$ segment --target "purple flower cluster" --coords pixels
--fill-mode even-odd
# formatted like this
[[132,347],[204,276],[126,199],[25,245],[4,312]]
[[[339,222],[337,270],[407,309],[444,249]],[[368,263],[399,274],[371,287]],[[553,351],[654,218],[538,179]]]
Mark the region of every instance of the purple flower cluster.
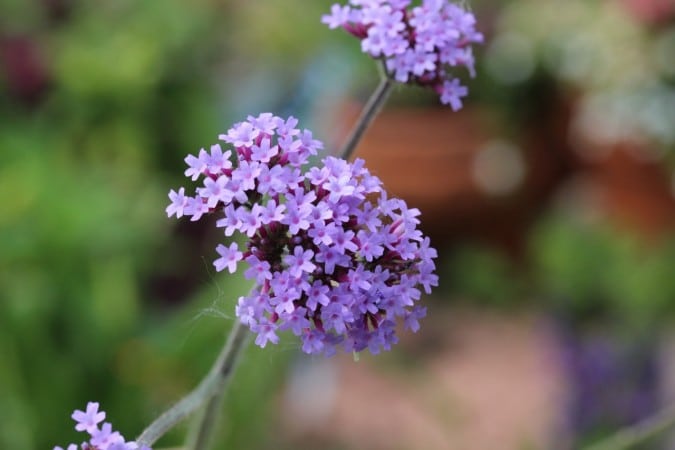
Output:
[[[106,413],[98,410],[99,404],[95,402],[89,402],[85,411],[76,410],[71,416],[76,423],[75,428],[77,431],[86,432],[91,436],[88,442],[84,442],[79,446],[76,444],[69,444],[65,450],[152,450],[147,446],[139,445],[132,441],[127,442],[119,432],[113,431],[110,423],[106,422],[99,429],[99,423],[105,419]],[[53,450],[64,450],[62,447],[56,446]]]
[[223,151],[219,144],[186,159],[188,167],[185,174],[195,180],[203,175],[203,183],[194,197],[186,196],[184,189],[169,192],[168,216],[191,216],[194,221],[208,211],[223,214],[216,224],[228,237],[237,232],[248,237],[244,249],[235,242],[215,248],[220,257],[214,261],[215,269],[235,272],[240,261],[246,261],[245,277],[256,282],[249,296],[240,297],[236,310],[239,320],[257,334],[256,344],[278,343],[277,331],[288,330],[300,337],[304,352],[332,354],[340,344],[346,351],[358,352],[367,348],[374,354],[396,342],[395,323],[401,317],[406,328],[417,331],[419,319],[425,315],[425,308],[415,305],[421,296],[421,289],[428,293],[438,283],[433,260],[437,253],[417,228],[419,211],[408,208],[403,200],[388,197],[379,179],[369,173],[361,159],[352,163],[328,156],[319,165],[303,171],[311,155],[316,155],[323,143],[313,139],[310,131],[296,129],[297,119],[283,119],[266,113],[237,124],[219,138],[232,146],[232,150]]
[[350,0],[350,5],[343,6],[338,4],[332,6],[331,13],[322,17],[322,21],[332,29],[341,27],[361,40],[362,51],[377,59],[383,59],[389,76],[402,83],[409,83],[431,88],[439,94],[441,102],[449,105],[456,111],[462,107],[461,98],[468,94],[468,89],[460,83],[459,79],[450,77],[448,70],[453,67],[464,66],[474,75],[474,60],[471,44],[483,42],[483,35],[475,30],[475,16],[457,5],[446,0],[422,0],[420,5],[414,7],[411,0]]

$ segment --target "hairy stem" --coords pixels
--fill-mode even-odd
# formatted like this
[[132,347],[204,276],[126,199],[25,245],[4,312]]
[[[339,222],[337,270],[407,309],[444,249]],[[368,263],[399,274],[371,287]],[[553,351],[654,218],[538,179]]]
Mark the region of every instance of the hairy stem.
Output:
[[386,73],[382,70],[380,83],[375,90],[364,107],[345,144],[339,152],[338,156],[348,160],[351,156],[361,139],[364,133],[382,108],[390,93],[393,86],[393,82]]
[[199,421],[197,431],[192,448],[195,450],[203,450],[207,449],[215,430],[214,426],[221,410],[225,392],[232,375],[239,356],[244,347],[249,335],[248,329],[237,320],[231,331],[226,344],[218,360],[214,366],[214,372],[210,375],[214,377],[213,390],[213,395],[209,398],[204,411]]
[[149,426],[144,430],[137,440],[138,444],[151,446],[161,437],[176,425],[193,413],[206,402],[211,406],[214,397],[222,396],[225,387],[231,376],[238,357],[246,342],[247,330],[239,321],[235,321],[221,353],[208,374],[197,387],[160,416]]
[[619,450],[630,449],[637,445],[645,442],[672,427],[675,426],[675,404],[670,406],[658,413],[639,422],[634,425],[620,429],[613,435],[601,441],[586,448],[586,450]]

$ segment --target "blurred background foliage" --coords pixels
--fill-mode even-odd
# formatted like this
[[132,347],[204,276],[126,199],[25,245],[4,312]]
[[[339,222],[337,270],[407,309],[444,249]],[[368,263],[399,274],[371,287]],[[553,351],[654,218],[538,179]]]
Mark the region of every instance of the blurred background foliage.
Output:
[[[183,157],[212,142],[234,114],[237,77],[246,78],[245,73],[287,67],[279,82],[270,80],[266,109],[285,101],[287,85],[301,74],[313,50],[306,45],[273,38],[266,45],[241,46],[240,40],[251,41],[261,23],[237,2],[167,0],[152,2],[14,1],[2,0],[0,12],[0,292],[0,448],[30,449],[47,448],[76,439],[69,416],[71,411],[96,398],[117,427],[130,438],[164,408],[192,388],[209,367],[232,321],[232,302],[247,289],[242,280],[215,276],[210,263],[216,236],[206,228],[168,221],[163,211],[168,188],[182,182]],[[264,445],[266,405],[280,379],[269,374],[281,371],[286,352],[248,351],[228,405],[229,427],[222,432],[227,448],[256,448],[255,437]],[[306,53],[284,51],[295,64],[261,63],[285,48],[308,49]],[[279,37],[292,17],[276,25]],[[245,98],[238,98],[242,109],[250,106]],[[322,26],[315,19],[314,34]],[[174,432],[173,444],[181,442]]]
[[586,226],[558,217],[552,217],[540,225],[532,237],[532,244],[535,264],[532,275],[538,284],[541,292],[547,294],[553,303],[554,308],[579,322],[607,320],[625,328],[627,333],[648,329],[661,319],[671,317],[675,308],[675,279],[672,273],[672,264],[675,260],[675,241],[669,240],[658,245],[650,245],[640,241],[637,237],[605,225]]
[[[363,97],[376,83],[376,70],[347,33],[330,32],[318,21],[332,1],[271,0],[254,3],[223,0],[163,1],[0,0],[0,449],[43,449],[77,439],[68,414],[94,399],[100,402],[117,428],[129,437],[196,384],[208,369],[232,321],[233,301],[248,289],[241,278],[215,275],[211,263],[219,235],[208,222],[196,224],[165,219],[168,188],[182,185],[183,157],[209,144],[234,121],[265,110],[294,115],[326,141],[336,138],[337,126],[324,118],[340,110],[344,98]],[[497,115],[502,136],[526,146],[533,132],[547,130],[543,111],[566,112],[563,134],[547,134],[535,153],[556,155],[562,142],[572,142],[563,156],[558,155],[556,179],[538,205],[525,204],[530,220],[518,230],[518,244],[499,246],[491,238],[439,233],[443,299],[509,310],[525,308],[549,311],[577,325],[611,320],[629,330],[655,329],[670,323],[675,295],[675,247],[671,221],[661,225],[658,235],[617,225],[616,217],[607,213],[602,221],[579,222],[549,206],[557,188],[575,173],[597,169],[598,154],[629,139],[646,159],[672,174],[675,63],[674,14],[643,17],[610,1],[572,1],[553,7],[550,2],[518,0],[497,3],[476,0],[472,3],[489,40],[476,58],[480,65],[468,105]],[[278,448],[272,407],[293,348],[283,345],[271,352],[250,347],[230,391],[220,448]],[[436,100],[416,89],[399,89],[392,100],[393,105],[435,108]],[[516,194],[491,198],[486,205],[511,205],[529,197]],[[177,446],[186,429],[176,430],[161,443]],[[453,205],[439,204],[446,215]],[[441,229],[456,217],[447,215]],[[489,229],[500,226],[483,219]]]

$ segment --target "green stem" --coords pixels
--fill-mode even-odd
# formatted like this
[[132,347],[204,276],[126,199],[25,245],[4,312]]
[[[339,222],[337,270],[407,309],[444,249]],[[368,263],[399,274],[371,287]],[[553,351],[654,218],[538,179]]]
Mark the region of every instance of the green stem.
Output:
[[152,446],[156,441],[176,425],[186,418],[202,405],[206,399],[210,396],[211,391],[210,387],[212,380],[207,377],[191,392],[184,397],[168,410],[161,415],[143,431],[136,441],[140,445]]
[[137,440],[138,444],[151,446],[161,437],[171,429],[194,412],[207,401],[211,404],[214,397],[221,396],[233,372],[234,367],[248,335],[246,328],[237,320],[234,324],[219,357],[215,362],[209,373],[195,389],[184,397],[168,410],[161,415],[149,426],[144,430]]
[[208,402],[199,422],[197,431],[192,448],[195,450],[203,450],[207,449],[215,430],[214,425],[218,417],[221,410],[225,392],[234,371],[235,366],[249,336],[248,329],[238,321],[236,321],[221,355],[214,368],[213,378],[215,379],[213,387],[213,395],[209,398]]
[[347,160],[349,159],[360,141],[364,133],[382,108],[390,93],[393,86],[393,82],[383,70],[380,82],[376,89],[373,93],[364,107],[345,144],[339,152],[339,156]]
[[675,404],[668,407],[655,415],[633,425],[619,430],[613,435],[601,441],[586,448],[586,450],[620,450],[629,449],[654,437],[672,427],[675,426]]

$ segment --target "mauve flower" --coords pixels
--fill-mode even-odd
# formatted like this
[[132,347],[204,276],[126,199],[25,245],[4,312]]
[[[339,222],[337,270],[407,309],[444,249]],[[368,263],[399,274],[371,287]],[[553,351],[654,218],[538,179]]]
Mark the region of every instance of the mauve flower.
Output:
[[442,103],[449,105],[456,111],[463,106],[460,98],[467,95],[467,90],[456,77],[451,76],[451,70],[458,66],[464,66],[472,77],[475,73],[472,43],[483,43],[483,35],[475,29],[475,16],[458,5],[446,0],[423,0],[415,7],[410,0],[350,0],[348,5],[333,4],[330,14],[323,15],[322,21],[332,29],[341,27],[361,40],[361,50],[375,59],[382,59],[389,77],[401,83],[408,83],[430,88],[439,94]]
[[[152,450],[147,446],[140,446],[134,441],[126,441],[122,435],[118,432],[113,430],[111,424],[106,422],[99,428],[98,424],[105,419],[106,413],[99,410],[99,404],[95,402],[89,402],[85,411],[75,410],[71,416],[76,423],[75,428],[78,431],[86,431],[90,436],[89,442],[84,442],[79,446],[75,444],[69,444],[65,450]],[[59,446],[55,446],[52,450],[64,450]]]
[[388,197],[378,178],[370,174],[362,159],[351,163],[335,157],[324,158],[319,165],[308,170],[309,157],[318,153],[323,144],[313,138],[310,131],[296,129],[297,119],[284,119],[265,113],[238,124],[220,137],[234,148],[227,151],[218,147],[217,156],[231,154],[231,160],[218,162],[219,171],[213,171],[215,166],[201,163],[201,157],[187,157],[188,177],[194,178],[193,168],[201,167],[204,187],[198,188],[196,197],[185,196],[184,188],[169,193],[172,203],[167,210],[168,215],[201,215],[205,209],[222,216],[216,223],[228,237],[238,233],[247,240],[240,251],[237,243],[219,244],[216,249],[220,257],[214,261],[216,270],[234,272],[242,259],[248,266],[243,275],[256,283],[250,294],[239,299],[235,312],[240,321],[257,334],[256,344],[262,347],[279,342],[278,331],[289,330],[301,338],[303,352],[331,355],[340,347],[351,352],[388,350],[397,340],[394,325],[403,320],[407,328],[416,331],[425,310],[417,305],[422,289],[427,292],[438,283],[433,260],[437,254],[417,228],[419,211],[408,207],[403,200]]

